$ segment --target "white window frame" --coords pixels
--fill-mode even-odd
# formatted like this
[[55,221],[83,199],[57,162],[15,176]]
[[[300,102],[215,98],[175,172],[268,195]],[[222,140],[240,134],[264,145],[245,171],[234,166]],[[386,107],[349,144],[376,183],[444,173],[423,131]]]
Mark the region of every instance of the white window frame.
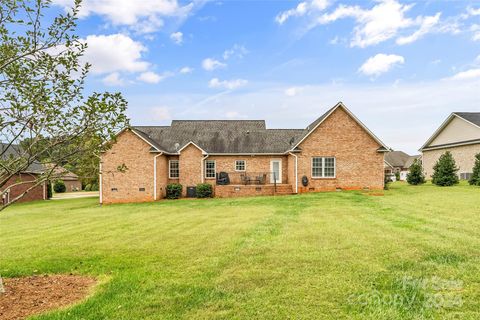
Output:
[[[246,165],[246,160],[238,159],[240,160],[235,160],[235,171],[238,172],[246,172],[246,168],[247,164]],[[244,169],[242,170],[237,169],[237,163],[241,161],[242,163],[243,161],[243,165]]]
[[[214,160],[207,160],[209,159],[205,160],[205,179],[215,179],[216,177],[216,161]],[[214,166],[213,168],[214,172],[213,171],[213,176],[208,176],[208,174],[207,174],[209,169],[207,167],[207,163],[210,163],[208,162],[213,162]]]
[[[314,156],[316,157],[312,157],[311,164],[311,177],[314,179],[335,179],[336,177],[336,158],[334,157],[327,157],[329,156],[324,157],[318,156]],[[333,176],[325,176],[325,159],[333,159]],[[321,176],[315,176],[313,172],[314,168],[313,162],[314,164],[314,159],[318,159],[319,157],[321,160],[322,165]]]
[[[169,179],[179,179],[180,173],[179,160],[169,160]],[[172,177],[171,173],[172,171],[171,164],[172,162],[176,162],[178,165],[177,172],[178,170],[178,177]]]

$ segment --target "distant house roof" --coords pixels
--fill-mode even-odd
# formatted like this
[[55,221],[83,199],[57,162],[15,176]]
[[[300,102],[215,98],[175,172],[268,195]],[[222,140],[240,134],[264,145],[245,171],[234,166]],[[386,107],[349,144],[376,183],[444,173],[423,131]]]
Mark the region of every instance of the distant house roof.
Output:
[[264,120],[173,120],[170,126],[132,126],[132,131],[152,146],[152,151],[164,152],[174,154],[190,143],[194,144],[208,154],[283,154],[290,151],[298,150],[298,145],[338,107],[344,108],[380,145],[379,152],[389,149],[351,113],[342,103],[339,103],[317,119],[305,129],[267,129]]
[[[0,143],[0,154],[2,154],[2,160],[6,160],[13,157],[13,158],[18,157],[21,155],[21,150],[20,146],[16,145],[11,145],[4,143]],[[22,172],[38,174],[45,172],[45,167],[39,162],[33,162]]]
[[385,153],[385,162],[389,165],[393,167],[408,168],[412,165],[415,159],[418,159],[422,156],[418,155],[411,156],[402,151],[393,151]]
[[430,146],[430,144],[443,130],[455,117],[462,119],[480,128],[480,112],[452,112],[447,118],[441,125],[432,135],[422,146],[418,151],[421,151],[429,149],[447,147],[451,146],[464,145],[475,143],[480,143],[480,139],[471,139],[463,141],[459,141],[451,143],[441,144],[434,146]]

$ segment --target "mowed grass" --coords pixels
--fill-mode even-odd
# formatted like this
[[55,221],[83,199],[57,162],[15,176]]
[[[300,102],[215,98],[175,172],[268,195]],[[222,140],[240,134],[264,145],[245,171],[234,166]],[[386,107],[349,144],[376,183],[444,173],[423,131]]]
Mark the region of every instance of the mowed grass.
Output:
[[0,274],[4,277],[38,274],[71,273],[97,276],[102,282],[87,300],[70,308],[35,317],[37,319],[480,319],[480,188],[464,185],[444,189],[430,185],[416,187],[396,183],[382,197],[360,192],[340,192],[256,198],[166,201],[155,203],[99,206],[96,199],[59,200],[16,205],[0,213]]

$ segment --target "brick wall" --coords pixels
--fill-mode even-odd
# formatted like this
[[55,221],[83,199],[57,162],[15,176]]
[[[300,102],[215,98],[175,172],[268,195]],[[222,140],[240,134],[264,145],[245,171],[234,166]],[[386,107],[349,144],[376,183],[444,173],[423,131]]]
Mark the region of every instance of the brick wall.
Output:
[[82,190],[82,186],[81,181],[77,180],[63,180],[65,184],[66,188],[66,192],[78,191]]
[[[31,187],[32,187],[36,178],[35,176],[30,174],[23,173],[19,175],[16,175],[9,179],[2,189],[2,191],[8,189],[12,185],[21,182],[30,182],[12,187],[10,189],[9,195],[10,201],[24,192]],[[46,183],[42,183],[42,184],[36,187],[29,191],[26,195],[21,198],[18,202],[25,202],[37,200],[41,200],[46,199],[46,194],[47,190],[46,187]]]
[[427,179],[431,179],[431,175],[433,174],[433,167],[441,155],[447,151],[451,152],[456,162],[457,167],[459,167],[458,173],[468,173],[472,172],[475,160],[475,155],[480,152],[480,144],[471,145],[454,147],[449,148],[426,151],[423,152],[422,159],[424,171]]
[[190,144],[180,152],[179,161],[180,178],[178,181],[183,187],[183,195],[186,196],[186,188],[190,186],[195,186],[202,181],[202,157],[203,159],[202,151],[192,144]]
[[[153,157],[157,154],[149,152],[151,147],[131,131],[126,130],[117,137],[117,142],[106,152],[101,155],[102,169],[102,197],[103,203],[132,202],[153,201],[153,165]],[[120,172],[116,169],[124,163],[128,169],[124,172]],[[144,191],[139,190],[144,187]],[[165,156],[159,156],[157,159]]]
[[[266,155],[257,155],[253,156],[249,155],[242,155],[234,156],[229,155],[225,156],[211,156],[206,159],[209,160],[215,160],[216,164],[216,173],[223,172],[231,173],[231,179],[235,178],[238,181],[240,174],[246,173],[248,176],[248,173],[267,173],[271,172],[270,163],[271,159],[277,159],[281,160],[282,166],[282,183],[287,183],[288,179],[288,159],[286,156]],[[246,172],[235,172],[235,160],[244,160],[246,164]],[[215,184],[215,179],[205,179],[205,183]],[[268,183],[270,183],[270,176],[267,174]]]
[[[373,189],[382,189],[384,181],[384,154],[376,151],[380,146],[362,127],[341,108],[337,108],[324,122],[299,145],[302,150],[298,155],[298,174],[299,192],[333,190],[337,188],[348,189],[359,189],[367,187]],[[336,157],[336,178],[312,178],[311,170],[312,156],[325,157]],[[301,179],[305,174],[309,178],[309,184],[306,188],[302,186]]]

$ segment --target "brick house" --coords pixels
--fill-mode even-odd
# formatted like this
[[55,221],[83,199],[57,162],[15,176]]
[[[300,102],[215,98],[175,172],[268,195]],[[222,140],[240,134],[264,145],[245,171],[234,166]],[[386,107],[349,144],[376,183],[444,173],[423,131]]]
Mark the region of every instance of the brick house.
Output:
[[109,203],[151,201],[164,198],[167,184],[175,182],[183,185],[183,196],[191,195],[189,191],[200,182],[213,184],[216,197],[284,194],[343,189],[382,189],[384,184],[384,153],[389,149],[340,102],[304,129],[267,129],[264,120],[173,120],[170,126],[136,126],[122,130],[117,136],[110,149],[101,155],[100,182],[100,203]]
[[429,179],[433,173],[433,167],[441,155],[447,151],[451,152],[459,169],[458,174],[461,179],[469,179],[473,171],[473,167],[475,162],[475,155],[480,152],[480,112],[455,112],[449,115],[449,116],[425,143],[420,149],[422,153],[422,161],[425,174]]
[[395,181],[395,173],[399,173],[400,181],[406,181],[407,175],[409,171],[410,166],[414,163],[415,160],[421,161],[421,156],[417,155],[411,156],[402,151],[391,151],[385,153],[385,174],[391,179]]
[[[8,203],[26,191],[33,186],[37,179],[44,171],[44,167],[39,163],[32,163],[26,170],[13,176],[0,188],[1,200],[3,204]],[[37,200],[43,200],[47,199],[47,182],[43,182],[26,193],[18,202],[25,202]],[[17,157],[19,153],[19,147],[15,145],[7,145],[2,143],[0,146],[3,160],[12,157]]]

